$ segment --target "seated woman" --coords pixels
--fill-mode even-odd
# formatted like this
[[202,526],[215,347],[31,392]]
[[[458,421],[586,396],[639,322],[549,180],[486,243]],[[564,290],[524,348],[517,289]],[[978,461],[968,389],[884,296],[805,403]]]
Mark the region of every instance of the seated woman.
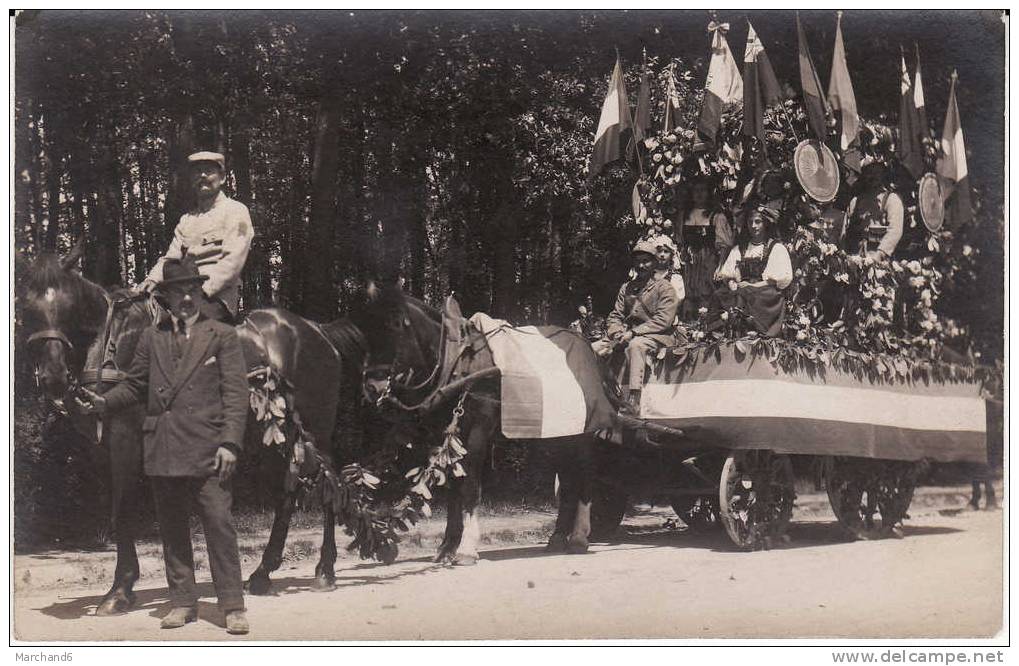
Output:
[[725,262],[716,274],[716,280],[726,283],[714,293],[709,329],[722,327],[721,313],[729,308],[739,307],[750,317],[756,330],[765,335],[773,337],[780,335],[785,304],[784,290],[792,283],[793,273],[789,253],[785,246],[774,238],[774,210],[761,206],[749,214],[747,220],[747,231],[750,239],[732,248]]

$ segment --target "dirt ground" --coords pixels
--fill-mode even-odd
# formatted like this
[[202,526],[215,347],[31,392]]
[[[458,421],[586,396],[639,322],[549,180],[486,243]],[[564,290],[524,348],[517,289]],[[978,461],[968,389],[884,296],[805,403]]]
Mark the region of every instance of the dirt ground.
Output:
[[[541,547],[555,517],[548,511],[505,511],[484,517],[482,559],[476,566],[453,568],[432,564],[429,557],[441,530],[441,520],[432,519],[403,544],[399,561],[389,566],[340,555],[335,592],[310,592],[317,545],[317,530],[299,528],[289,542],[288,561],[276,575],[272,597],[246,597],[252,629],[247,640],[354,640],[843,637],[987,637],[1000,631],[1002,618],[1002,513],[964,511],[964,490],[919,490],[901,539],[847,543],[820,498],[800,497],[788,544],[766,552],[736,553],[723,534],[697,535],[687,532],[668,509],[643,507],[627,518],[615,541],[594,546],[589,554],[545,556]],[[111,552],[50,552],[15,556],[14,634],[22,641],[172,640],[193,641],[227,640],[206,568],[200,566],[200,622],[172,631],[160,630],[158,620],[166,611],[167,596],[156,544],[142,545],[144,578],[138,585],[139,607],[120,618],[100,618],[90,615],[107,587],[114,560]],[[246,574],[258,563],[254,534],[241,546]]]

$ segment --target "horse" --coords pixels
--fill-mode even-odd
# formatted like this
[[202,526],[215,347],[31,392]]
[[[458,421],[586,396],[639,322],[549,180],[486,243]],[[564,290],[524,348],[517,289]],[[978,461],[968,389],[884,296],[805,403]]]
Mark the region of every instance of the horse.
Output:
[[[97,616],[125,613],[136,602],[133,588],[140,574],[135,542],[142,478],[142,427],[144,404],[102,417],[102,421],[73,412],[73,395],[78,385],[93,385],[98,393],[108,389],[130,365],[141,331],[154,323],[157,311],[148,296],[123,289],[108,290],[85,278],[73,268],[81,257],[80,242],[64,260],[53,254],[43,254],[25,268],[18,295],[23,306],[25,343],[41,393],[63,413],[72,417],[77,429],[107,450],[111,483],[111,521],[116,540],[117,562],[113,582],[96,609]],[[293,387],[293,403],[309,436],[328,465],[334,456],[332,440],[341,385],[351,375],[340,354],[319,325],[278,307],[252,310],[237,328],[248,369],[270,367]],[[259,564],[246,581],[251,594],[267,594],[271,586],[270,574],[279,567],[300,484],[278,495],[270,537]],[[323,538],[312,590],[335,589],[335,512],[327,502],[323,512]],[[247,452],[263,450],[261,428],[250,414],[244,448]],[[287,462],[275,455],[278,474],[286,474]]]
[[[350,317],[363,333],[368,348],[361,377],[365,399],[379,407],[388,420],[413,419],[433,436],[459,429],[466,452],[462,462],[466,473],[447,475],[447,524],[435,561],[458,565],[476,564],[480,531],[477,508],[481,498],[481,474],[501,422],[499,373],[485,335],[472,327],[444,373],[444,358],[448,359],[442,312],[404,293],[400,285],[379,286],[371,284],[368,302]],[[591,510],[597,438],[588,433],[550,440],[557,453],[556,467],[560,483],[558,515],[546,552],[586,553],[591,531]],[[580,337],[584,362],[596,378],[601,376],[596,355]],[[456,400],[452,424],[448,425],[451,412],[441,408]],[[556,327],[556,334],[576,336],[575,332]],[[451,319],[459,319],[459,308],[453,302]]]

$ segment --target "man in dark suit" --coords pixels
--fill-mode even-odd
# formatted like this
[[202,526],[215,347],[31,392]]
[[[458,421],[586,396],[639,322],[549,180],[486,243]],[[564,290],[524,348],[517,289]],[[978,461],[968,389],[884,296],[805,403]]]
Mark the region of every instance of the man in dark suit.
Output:
[[242,442],[248,407],[248,387],[240,342],[233,327],[201,315],[202,284],[208,277],[200,274],[192,257],[166,259],[156,292],[170,315],[143,333],[128,378],[102,396],[87,391],[81,407],[99,413],[121,409],[138,401],[147,400],[147,415],[144,421],[144,468],[152,483],[164,552],[166,572],[172,608],[160,626],[174,629],[197,619],[197,598],[189,521],[191,505],[196,505],[203,525],[213,580],[229,634],[248,633],[242,591],[242,582],[236,534],[232,524],[230,481]]

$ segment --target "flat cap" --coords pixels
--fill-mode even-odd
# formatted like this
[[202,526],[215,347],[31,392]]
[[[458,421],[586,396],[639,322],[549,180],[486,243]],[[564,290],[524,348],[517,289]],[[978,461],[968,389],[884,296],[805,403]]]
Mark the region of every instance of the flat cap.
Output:
[[649,240],[642,240],[635,245],[631,252],[631,255],[642,253],[651,255],[652,257],[656,256],[657,248],[656,244]]
[[217,163],[221,169],[225,170],[225,157],[220,153],[208,151],[199,151],[188,156],[187,161],[190,163],[195,163],[208,161]]

